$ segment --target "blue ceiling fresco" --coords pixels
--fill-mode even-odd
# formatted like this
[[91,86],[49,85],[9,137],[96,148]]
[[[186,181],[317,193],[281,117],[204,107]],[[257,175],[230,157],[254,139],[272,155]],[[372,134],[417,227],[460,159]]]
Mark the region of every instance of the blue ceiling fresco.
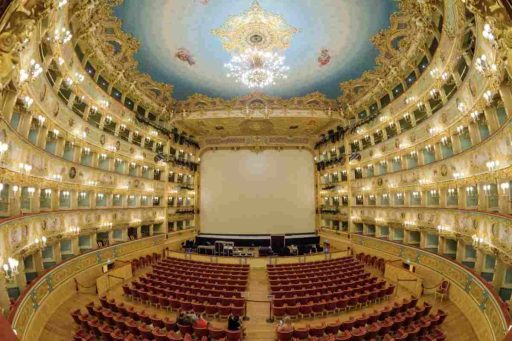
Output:
[[[231,56],[224,48],[219,38],[212,34],[212,30],[218,28],[231,16],[241,14],[250,8],[252,0],[124,0],[123,4],[115,8],[115,15],[122,20],[122,29],[136,38],[140,43],[140,48],[135,57],[139,64],[139,71],[148,74],[156,81],[172,84],[174,88],[173,96],[177,99],[185,99],[196,92],[213,97],[229,98],[246,95],[253,91],[227,77],[224,64],[229,62]],[[395,0],[259,0],[260,4],[265,10],[282,16],[287,23],[300,30],[292,38],[289,48],[284,52],[286,63],[290,68],[288,79],[279,81],[276,85],[266,88],[263,92],[268,95],[286,98],[301,96],[318,91],[333,99],[341,94],[339,87],[340,82],[358,78],[363,72],[374,68],[378,51],[369,40],[380,30],[389,27],[389,17],[398,7]]]

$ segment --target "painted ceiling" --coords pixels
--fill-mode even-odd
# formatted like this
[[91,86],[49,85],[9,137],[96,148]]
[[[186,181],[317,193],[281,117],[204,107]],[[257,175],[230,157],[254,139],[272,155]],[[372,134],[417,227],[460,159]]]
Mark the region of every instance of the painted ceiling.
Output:
[[[182,100],[197,92],[212,97],[230,98],[249,94],[253,91],[227,77],[224,65],[231,57],[219,38],[211,32],[222,26],[229,18],[246,12],[251,6],[253,0],[126,0],[115,9],[115,15],[122,20],[122,29],[136,38],[140,43],[140,48],[135,57],[139,64],[139,71],[149,74],[156,81],[174,85],[173,97]],[[282,16],[287,23],[298,30],[292,37],[288,48],[283,51],[289,69],[288,78],[263,90],[266,95],[288,98],[301,96],[318,91],[331,98],[342,95],[338,83],[360,77],[363,72],[374,68],[378,52],[369,39],[378,32],[389,27],[389,16],[398,9],[395,0],[259,0],[260,5],[267,11]]]

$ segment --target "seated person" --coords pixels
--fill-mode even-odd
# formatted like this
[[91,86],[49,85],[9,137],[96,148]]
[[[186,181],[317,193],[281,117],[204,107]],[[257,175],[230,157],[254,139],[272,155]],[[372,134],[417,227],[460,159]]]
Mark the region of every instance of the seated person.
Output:
[[228,318],[228,324],[227,329],[231,331],[236,331],[241,329],[242,328],[242,324],[240,319],[239,317],[232,314],[230,314]]
[[208,321],[204,318],[204,314],[201,314],[196,320],[193,326],[196,328],[207,328],[208,326]]
[[289,332],[294,330],[294,327],[291,321],[290,317],[285,317],[280,323],[277,328],[277,331],[280,332]]
[[192,325],[191,321],[188,315],[187,315],[182,311],[180,311],[178,316],[176,320],[176,323],[182,325]]

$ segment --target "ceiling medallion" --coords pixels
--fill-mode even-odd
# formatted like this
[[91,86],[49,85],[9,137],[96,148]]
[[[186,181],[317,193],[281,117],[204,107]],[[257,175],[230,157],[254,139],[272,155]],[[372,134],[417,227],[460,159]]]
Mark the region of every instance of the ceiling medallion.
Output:
[[234,78],[237,83],[243,84],[249,88],[263,88],[275,84],[275,80],[286,79],[286,73],[289,69],[284,63],[283,51],[288,48],[292,37],[298,30],[286,23],[282,17],[266,11],[261,7],[258,1],[254,1],[250,9],[239,16],[232,16],[219,28],[212,31],[215,36],[219,37],[227,51],[233,55],[231,61],[224,66],[228,69],[227,77]]

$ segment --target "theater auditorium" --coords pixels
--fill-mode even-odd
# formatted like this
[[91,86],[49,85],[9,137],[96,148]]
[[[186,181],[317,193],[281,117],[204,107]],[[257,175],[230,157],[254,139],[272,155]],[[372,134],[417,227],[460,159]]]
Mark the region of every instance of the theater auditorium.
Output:
[[0,0],[0,341],[477,341],[512,341],[512,0]]

